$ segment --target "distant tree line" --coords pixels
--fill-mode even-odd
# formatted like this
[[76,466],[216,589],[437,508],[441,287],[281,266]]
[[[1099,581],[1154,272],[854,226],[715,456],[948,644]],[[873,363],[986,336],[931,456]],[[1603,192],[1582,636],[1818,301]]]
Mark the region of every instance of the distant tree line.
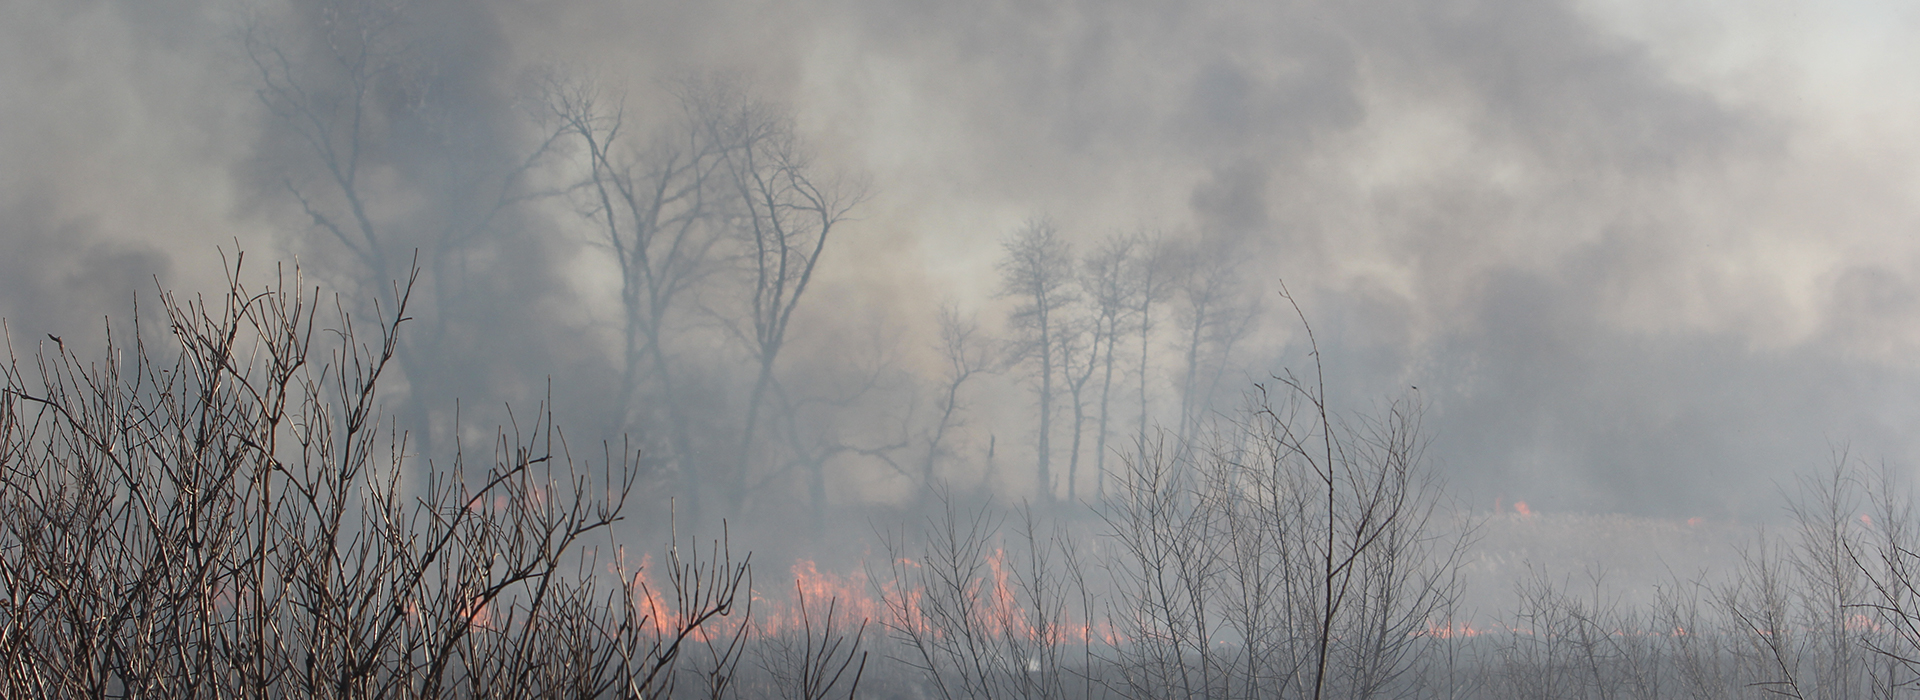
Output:
[[331,0],[295,11],[286,22],[255,21],[244,35],[260,104],[274,117],[267,137],[281,196],[297,209],[306,230],[289,244],[313,273],[354,291],[351,299],[396,301],[389,283],[417,259],[422,271],[413,327],[394,355],[404,386],[397,414],[423,452],[433,453],[460,429],[456,397],[537,383],[526,355],[560,350],[514,346],[566,330],[543,308],[583,306],[572,280],[539,281],[562,271],[552,236],[561,234],[615,273],[617,313],[587,320],[594,332],[558,345],[571,354],[606,359],[607,382],[579,382],[607,435],[631,434],[646,447],[643,467],[675,496],[689,522],[713,523],[774,492],[802,492],[817,530],[836,491],[837,467],[882,465],[924,499],[944,480],[978,480],[988,464],[966,419],[982,377],[1014,371],[1033,389],[1030,419],[1007,445],[1029,444],[992,463],[994,477],[1047,503],[1103,495],[1115,450],[1143,442],[1164,425],[1184,443],[1248,374],[1235,357],[1257,326],[1261,304],[1233,249],[1220,236],[1134,232],[1107,235],[1078,252],[1061,225],[1038,218],[1004,234],[998,294],[1011,308],[1000,335],[952,304],[937,312],[936,368],[899,363],[901,336],[880,328],[870,350],[842,338],[835,352],[794,353],[837,302],[818,297],[816,280],[861,254],[846,229],[876,191],[864,176],[824,165],[800,130],[792,106],[763,97],[744,73],[687,73],[645,94],[629,94],[579,70],[547,68],[510,93],[471,69],[426,63],[407,47],[426,31],[412,4],[384,0]]

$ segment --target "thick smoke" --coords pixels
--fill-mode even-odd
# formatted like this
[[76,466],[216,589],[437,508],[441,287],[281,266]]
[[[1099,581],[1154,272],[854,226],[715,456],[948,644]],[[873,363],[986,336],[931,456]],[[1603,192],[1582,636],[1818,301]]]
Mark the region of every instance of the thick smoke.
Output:
[[[1244,383],[1310,364],[1301,327],[1277,292],[1283,279],[1315,326],[1336,398],[1354,411],[1411,391],[1429,404],[1430,456],[1473,503],[1528,499],[1534,508],[1760,520],[1772,516],[1776,483],[1822,463],[1836,444],[1901,465],[1912,453],[1917,251],[1906,234],[1915,224],[1911,90],[1881,83],[1858,55],[1899,54],[1881,33],[1839,51],[1853,14],[1796,34],[1783,17],[1677,14],[1674,20],[1569,2],[928,3],[294,2],[96,2],[0,8],[0,306],[18,347],[49,334],[98,339],[102,316],[124,314],[135,292],[218,289],[221,247],[248,249],[250,264],[297,257],[315,279],[352,294],[364,315],[421,251],[404,371],[407,393],[387,410],[417,432],[423,452],[445,453],[456,419],[479,440],[516,407],[553,397],[582,445],[637,429],[611,391],[621,367],[617,280],[576,195],[578,147],[548,140],[540,86],[554,75],[592,81],[621,98],[636,132],[672,122],[674,81],[719,70],[747,77],[762,100],[789,105],[819,167],[870,179],[875,191],[828,249],[779,366],[799,419],[768,430],[840,502],[909,498],[902,462],[939,380],[936,311],[947,298],[997,334],[1013,301],[995,297],[1000,241],[1032,216],[1050,216],[1083,253],[1114,231],[1157,230],[1229,256],[1261,316],[1220,370],[1208,409],[1230,412]],[[1012,370],[967,385],[969,415],[946,445],[955,478],[1027,494],[1019,462],[1032,459],[1031,386]],[[364,39],[382,63],[366,77],[359,184],[383,251],[357,253],[313,215],[356,233],[315,134],[338,138],[339,103],[358,79],[336,59],[345,42]],[[678,319],[688,363],[677,394],[699,423],[724,433],[748,397],[738,374],[753,374],[724,323]],[[1180,387],[1170,378],[1148,387],[1170,429]],[[381,14],[377,37],[341,32],[351,12]],[[284,53],[289,70],[260,62],[263,47]]]

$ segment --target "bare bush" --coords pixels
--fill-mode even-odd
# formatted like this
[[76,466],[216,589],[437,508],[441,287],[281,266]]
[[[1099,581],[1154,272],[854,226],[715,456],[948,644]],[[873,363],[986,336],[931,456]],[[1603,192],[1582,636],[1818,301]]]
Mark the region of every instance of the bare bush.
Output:
[[493,445],[494,464],[477,483],[465,481],[464,452],[421,484],[402,484],[407,437],[380,420],[381,380],[394,352],[413,278],[394,290],[400,305],[373,324],[372,340],[337,301],[322,326],[322,294],[304,287],[297,269],[257,291],[245,285],[236,260],[224,295],[211,301],[162,293],[167,332],[155,339],[136,328],[131,349],[111,342],[103,360],[88,361],[54,337],[27,364],[10,354],[0,412],[0,696],[660,697],[671,690],[677,662],[719,617],[729,614],[748,567],[729,561],[720,542],[706,561],[670,550],[668,591],[599,576],[604,549],[591,543],[610,533],[635,482],[633,455],[606,450],[605,466],[574,459],[545,405],[528,425],[501,429]]
[[1105,516],[1119,548],[1112,608],[1121,643],[1114,657],[1116,690],[1129,697],[1376,697],[1404,685],[1422,646],[1436,641],[1426,631],[1456,597],[1465,533],[1442,533],[1435,519],[1439,487],[1419,469],[1423,443],[1418,404],[1395,401],[1379,419],[1344,420],[1328,405],[1318,371],[1311,382],[1289,375],[1279,379],[1280,399],[1259,386],[1244,419],[1213,431],[1202,444],[1166,449],[1146,445],[1127,466],[1118,495],[1109,500]]
[[823,700],[833,694],[843,679],[847,681],[847,697],[855,697],[869,655],[861,650],[869,620],[863,619],[849,635],[837,617],[839,600],[834,597],[825,602],[826,610],[816,629],[815,610],[809,604],[804,587],[796,580],[795,605],[800,625],[791,634],[772,636],[757,648],[760,666],[770,677],[775,691],[782,700]]
[[[884,575],[872,575],[886,612],[883,622],[897,646],[896,658],[922,676],[929,694],[944,698],[1059,698],[1086,695],[1092,687],[1085,673],[1092,659],[1086,652],[1094,632],[1084,618],[1076,622],[1071,613],[1087,614],[1094,605],[1077,552],[1063,530],[1045,531],[1030,509],[1022,509],[1012,537],[1002,537],[1005,514],[988,505],[972,509],[957,507],[949,493],[941,492],[942,510],[917,531],[882,534],[889,567]],[[1077,647],[1082,651],[1076,665],[1072,651]]]
[[[1907,644],[1901,637],[1903,584],[1897,571],[1906,539],[1902,510],[1909,501],[1886,479],[1868,490],[1857,466],[1842,455],[1825,474],[1801,479],[1798,492],[1787,497],[1792,527],[1786,537],[1764,533],[1743,552],[1743,565],[1718,582],[1677,580],[1659,590],[1647,612],[1619,603],[1595,575],[1588,589],[1579,591],[1540,572],[1520,587],[1520,604],[1497,633],[1477,639],[1488,696],[1522,698],[1842,698],[1911,696],[1914,674],[1901,663]],[[1868,491],[1874,494],[1874,515],[1862,513]]]

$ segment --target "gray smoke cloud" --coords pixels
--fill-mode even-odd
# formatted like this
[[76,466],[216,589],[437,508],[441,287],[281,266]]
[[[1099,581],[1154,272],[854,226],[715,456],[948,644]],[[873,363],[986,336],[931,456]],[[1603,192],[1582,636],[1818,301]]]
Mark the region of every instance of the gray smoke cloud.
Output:
[[[623,91],[636,124],[667,120],[666,80],[714,69],[749,75],[765,98],[789,103],[822,166],[870,175],[876,192],[830,251],[800,316],[789,372],[796,392],[832,397],[841,383],[877,385],[862,406],[906,401],[913,378],[937,371],[932,317],[942,299],[955,299],[996,332],[1010,301],[995,298],[1000,240],[1031,216],[1050,215],[1084,251],[1110,232],[1154,228],[1230,251],[1266,311],[1212,404],[1229,411],[1243,382],[1307,364],[1303,333],[1275,292],[1283,278],[1319,332],[1337,399],[1355,411],[1411,391],[1428,404],[1432,459],[1470,502],[1528,500],[1535,508],[1762,520],[1775,514],[1775,484],[1823,464],[1836,444],[1903,468],[1914,453],[1914,349],[1920,343],[1915,138],[1906,133],[1920,99],[1881,73],[1913,58],[1888,28],[1907,21],[1863,6],[1807,18],[1747,10],[1524,2],[627,3],[562,0],[526,3],[419,0],[390,31],[397,72],[371,93],[366,170],[392,250],[431,250],[410,344],[435,360],[407,372],[432,404],[391,408],[447,434],[456,396],[474,425],[491,425],[493,406],[557,396],[565,415],[605,416],[617,342],[614,278],[571,198],[534,198],[487,218],[504,173],[539,146],[537,75],[584,74]],[[332,2],[100,1],[0,7],[0,308],[17,338],[86,337],[152,285],[217,290],[222,266],[214,247],[239,245],[261,260],[299,256],[319,279],[370,298],[405,260],[368,272],[300,208],[293,189],[338,212],[309,146],[265,101],[244,38],[252,25],[323,80]],[[1001,471],[1029,439],[1025,385],[999,376],[972,389],[975,412],[958,443],[973,456],[995,443]],[[842,455],[835,490],[849,499],[899,497],[882,465]],[[744,399],[722,373],[688,375],[722,414]],[[829,421],[848,439],[885,442],[883,419],[853,412]],[[527,193],[563,184],[560,147],[522,183]],[[596,438],[621,422],[579,421]]]

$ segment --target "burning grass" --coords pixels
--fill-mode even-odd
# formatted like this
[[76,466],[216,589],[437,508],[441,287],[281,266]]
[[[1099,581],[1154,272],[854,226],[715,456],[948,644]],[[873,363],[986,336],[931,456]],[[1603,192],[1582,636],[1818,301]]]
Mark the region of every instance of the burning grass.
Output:
[[[212,304],[163,297],[169,331],[90,363],[56,340],[28,363],[10,357],[0,398],[0,694],[9,697],[860,697],[1020,698],[1451,697],[1893,697],[1914,692],[1920,648],[1920,542],[1909,495],[1885,475],[1876,481],[1843,455],[1829,476],[1803,482],[1787,533],[1754,540],[1715,579],[1687,572],[1621,587],[1604,576],[1558,577],[1537,565],[1544,543],[1589,542],[1571,559],[1658,540],[1672,557],[1700,567],[1721,525],[1566,516],[1515,506],[1489,520],[1442,511],[1438,485],[1422,470],[1419,404],[1391,403],[1382,416],[1341,417],[1324,403],[1318,381],[1287,376],[1260,390],[1242,418],[1189,445],[1139,445],[1112,478],[1114,492],[1078,520],[939,497],[925,520],[881,529],[867,566],[840,573],[801,559],[758,586],[749,556],[736,559],[726,534],[705,544],[674,532],[664,549],[631,557],[615,532],[636,480],[633,454],[606,448],[597,464],[575,456],[546,411],[497,433],[490,464],[469,464],[463,449],[446,468],[413,469],[406,438],[378,418],[377,385],[394,351],[406,295],[365,342],[340,304],[323,327],[319,300],[294,278],[256,293],[238,282],[237,265],[227,297]],[[1513,585],[1514,597],[1488,616],[1464,606],[1466,584]]]

